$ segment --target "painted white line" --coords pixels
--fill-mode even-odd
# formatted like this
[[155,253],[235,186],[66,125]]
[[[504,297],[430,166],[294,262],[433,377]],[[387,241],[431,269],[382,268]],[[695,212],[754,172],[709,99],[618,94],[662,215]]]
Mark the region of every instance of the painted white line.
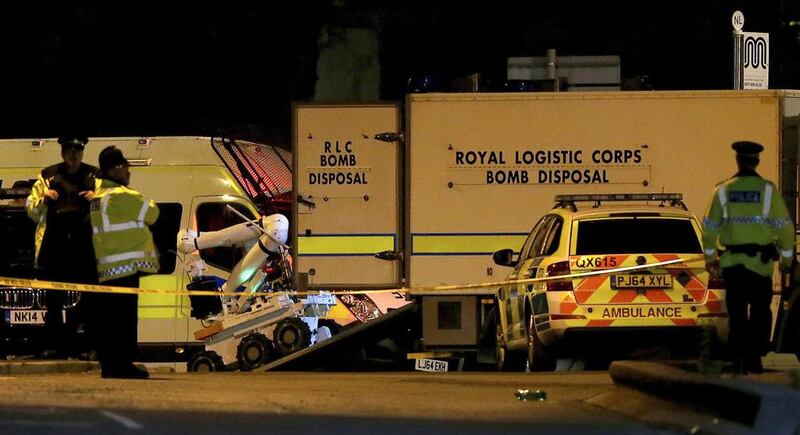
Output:
[[143,426],[137,422],[129,418],[114,412],[110,411],[100,411],[100,414],[120,424],[128,429],[133,430],[142,430]]
[[95,426],[95,423],[72,421],[46,421],[22,419],[15,419],[13,420],[0,420],[0,426],[14,426],[37,427],[59,427],[88,428]]

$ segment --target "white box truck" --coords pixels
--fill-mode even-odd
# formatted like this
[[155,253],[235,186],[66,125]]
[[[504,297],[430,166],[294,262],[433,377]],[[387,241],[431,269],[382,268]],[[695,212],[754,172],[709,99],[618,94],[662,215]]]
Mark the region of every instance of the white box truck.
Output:
[[[797,161],[800,119],[800,91],[770,91],[728,91],[412,94],[401,104],[343,105],[296,104],[294,110],[294,214],[295,279],[298,287],[380,289],[478,283],[502,280],[507,272],[493,263],[492,252],[506,247],[520,247],[534,223],[552,207],[556,194],[681,192],[689,210],[702,217],[715,184],[737,172],[731,143],[743,139],[764,144],[759,173],[779,185],[795,222],[797,217]],[[470,292],[460,302],[472,306],[463,313],[462,335],[447,333],[452,343],[438,342],[433,349],[475,349],[494,290]],[[424,337],[439,333],[436,298],[450,298],[459,292],[439,293],[422,290],[411,293],[410,300],[421,300],[421,349],[429,350]]]

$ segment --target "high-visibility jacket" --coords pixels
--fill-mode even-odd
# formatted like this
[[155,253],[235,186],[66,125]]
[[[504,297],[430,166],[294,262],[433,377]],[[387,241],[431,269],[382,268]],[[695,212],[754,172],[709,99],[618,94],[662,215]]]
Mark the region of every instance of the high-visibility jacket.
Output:
[[[38,264],[40,250],[46,229],[47,214],[48,210],[45,193],[52,188],[51,183],[58,183],[57,177],[66,170],[63,162],[43,169],[38,176],[26,201],[26,211],[28,216],[37,224],[35,232],[35,256],[36,264]],[[81,163],[79,173],[85,180],[86,190],[96,190],[99,186],[100,180],[96,178],[99,174],[98,168],[87,164]]]
[[144,198],[142,194],[137,191],[109,180],[103,179],[91,204],[90,214],[93,233],[92,238],[97,264],[98,278],[101,282],[133,275],[139,272],[156,273],[159,268],[158,254],[149,228],[158,218],[159,210],[155,202]]
[[717,185],[703,221],[703,245],[706,262],[714,261],[718,247],[729,248],[721,253],[719,261],[722,268],[740,265],[763,276],[771,276],[773,272],[773,260],[764,261],[759,253],[734,252],[748,246],[758,246],[765,247],[777,243],[781,265],[787,269],[791,264],[794,256],[794,228],[785,203],[777,187],[771,182],[762,178],[754,171],[742,171],[732,178]]

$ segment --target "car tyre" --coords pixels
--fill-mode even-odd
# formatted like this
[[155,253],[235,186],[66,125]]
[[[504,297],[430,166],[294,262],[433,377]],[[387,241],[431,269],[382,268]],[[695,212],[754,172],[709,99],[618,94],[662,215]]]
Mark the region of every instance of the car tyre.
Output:
[[548,371],[554,371],[556,367],[557,359],[547,352],[545,347],[539,338],[536,332],[533,314],[528,314],[527,317],[526,339],[527,343],[526,361],[527,371],[533,372]]
[[499,371],[521,371],[524,369],[525,359],[523,353],[509,351],[505,344],[504,335],[502,331],[502,325],[499,313],[495,317],[495,357],[496,369]]

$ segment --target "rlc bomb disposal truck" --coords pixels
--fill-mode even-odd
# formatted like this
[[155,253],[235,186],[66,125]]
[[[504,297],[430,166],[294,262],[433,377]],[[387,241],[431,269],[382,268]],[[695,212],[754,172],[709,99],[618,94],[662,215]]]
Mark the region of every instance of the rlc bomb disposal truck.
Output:
[[[511,270],[494,264],[492,253],[509,246],[518,251],[534,223],[552,207],[555,195],[572,194],[647,193],[680,192],[689,210],[702,217],[715,184],[737,172],[731,142],[748,139],[765,145],[758,173],[778,184],[797,223],[797,161],[800,120],[800,91],[682,91],[678,92],[442,93],[408,95],[405,104],[339,105],[296,104],[294,110],[294,231],[295,284],[300,289],[362,288],[369,289],[411,288],[501,281]],[[496,304],[494,288],[483,291],[411,291],[406,297],[420,304],[420,351],[479,351],[486,330],[495,335],[486,315]],[[774,310],[778,308],[780,285],[776,285]],[[522,352],[524,344],[504,350]],[[506,335],[511,325],[504,324],[499,329]]]

